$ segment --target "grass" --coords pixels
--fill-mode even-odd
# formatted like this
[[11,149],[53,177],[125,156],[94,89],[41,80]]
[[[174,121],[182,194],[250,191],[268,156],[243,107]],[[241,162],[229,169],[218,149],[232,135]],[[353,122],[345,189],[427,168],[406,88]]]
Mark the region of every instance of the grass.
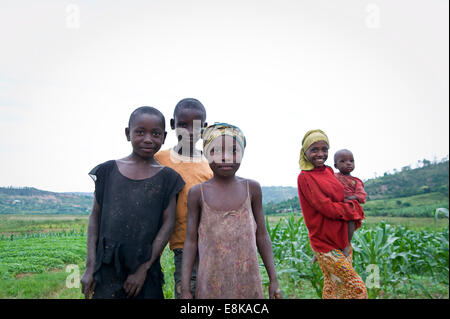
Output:
[[[63,231],[49,233],[37,232],[20,235],[10,235],[17,232],[8,226],[8,232],[0,234],[0,298],[55,298],[74,299],[84,298],[81,292],[81,287],[66,288],[66,280],[72,273],[66,271],[67,265],[77,265],[80,279],[85,269],[86,247],[86,238],[85,233],[81,234],[73,230],[69,232]],[[165,298],[174,299],[174,282],[173,275],[174,269],[173,254],[167,246],[160,259],[165,277],[165,284],[163,288]],[[25,226],[20,223],[20,227]],[[24,224],[28,228],[29,224]]]
[[[449,220],[445,218],[439,218],[437,222],[431,217],[400,217],[378,216],[367,216],[363,222],[366,227],[374,227],[378,225],[383,221],[389,224],[396,226],[405,226],[412,230],[428,229],[429,230],[441,230],[449,226]],[[288,214],[268,215],[269,224],[274,225],[280,221],[283,218],[290,216],[289,212]],[[300,213],[296,211],[296,219],[300,218]]]
[[367,216],[381,216],[404,217],[432,217],[436,208],[442,207],[449,208],[449,199],[448,194],[437,192],[422,194],[407,197],[403,197],[388,199],[370,200],[362,205]]
[[0,215],[0,234],[19,234],[39,232],[69,231],[73,229],[77,231],[86,230],[89,216],[71,215],[67,215],[63,216],[59,215],[46,215],[42,216],[30,215]]
[[[440,230],[429,230],[422,228],[417,230],[413,230],[403,225],[393,226],[383,222],[369,226],[365,225],[355,233],[352,242],[354,250],[354,258],[353,267],[363,280],[369,279],[372,272],[368,269],[368,265],[374,265],[379,275],[379,286],[375,289],[368,289],[369,298],[448,298],[448,220],[447,226]],[[278,222],[268,221],[277,272],[284,281],[280,285],[287,295],[301,296],[295,290],[296,285],[307,287],[305,280],[309,281],[317,298],[321,295],[323,276],[316,264],[311,264],[312,253],[309,243],[307,229],[301,217],[293,215],[282,219]]]
[[[85,236],[77,235],[79,229],[82,232],[86,230],[88,216],[44,216],[9,215],[0,217],[0,298],[53,298],[76,299],[85,297],[81,294],[81,288],[66,288],[66,281],[68,274],[64,268],[69,264],[78,265],[80,277],[84,271],[86,240]],[[437,283],[426,276],[412,275],[408,282],[400,281],[380,292],[380,298],[448,298],[448,283]],[[376,217],[368,216],[365,222],[365,228],[375,228],[383,220],[392,225],[402,225],[411,230],[441,230],[448,227],[448,219],[441,218],[435,226],[433,218]],[[288,272],[283,272],[280,263],[276,261],[280,287],[285,298],[305,298],[310,299],[319,298],[309,279],[297,278],[293,281],[293,276]],[[161,257],[161,263],[165,278],[165,283],[163,288],[165,299],[174,299],[174,282],[173,277],[174,269],[173,254],[167,246]],[[265,296],[268,296],[267,288],[268,280],[265,268],[261,265],[261,272]],[[274,225],[284,216],[268,216],[270,226]],[[11,241],[11,233],[14,239]]]
[[364,223],[368,227],[373,227],[377,225],[384,221],[388,224],[395,226],[399,226],[401,225],[407,227],[408,229],[415,230],[427,229],[428,230],[441,230],[449,226],[449,220],[444,218],[439,218],[436,224],[434,218],[430,218],[410,217],[396,217],[374,216],[367,216]]
[[[66,280],[68,275],[64,267],[54,270],[52,270],[41,273],[29,273],[19,277],[2,280],[0,287],[0,298],[14,298],[25,299],[29,298],[36,299],[48,298],[57,299],[77,299],[84,298],[81,292],[81,288],[66,288]],[[80,270],[80,276],[84,270],[84,261],[77,264]]]

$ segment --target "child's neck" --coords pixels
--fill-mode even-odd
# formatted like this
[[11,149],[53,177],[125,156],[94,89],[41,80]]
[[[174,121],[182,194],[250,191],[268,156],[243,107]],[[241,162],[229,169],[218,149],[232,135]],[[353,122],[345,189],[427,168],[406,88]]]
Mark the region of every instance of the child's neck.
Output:
[[178,144],[174,146],[173,150],[180,155],[191,157],[191,158],[195,156],[199,156],[203,153],[201,151],[196,149],[194,144],[189,145],[185,145],[181,143],[178,143]]
[[340,171],[339,173],[342,175],[347,176],[351,176],[351,173],[344,173]]
[[126,159],[135,163],[139,165],[160,165],[159,162],[157,162],[153,156],[148,158],[144,158],[134,153],[133,153],[126,158]]
[[236,175],[227,176],[223,176],[217,175],[214,171],[212,181],[218,184],[222,184],[223,185],[232,183],[237,180],[237,179]]

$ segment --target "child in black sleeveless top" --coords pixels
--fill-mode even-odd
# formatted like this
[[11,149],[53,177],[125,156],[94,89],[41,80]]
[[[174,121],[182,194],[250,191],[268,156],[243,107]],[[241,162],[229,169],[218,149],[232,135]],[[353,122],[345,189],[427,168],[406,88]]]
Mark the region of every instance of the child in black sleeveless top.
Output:
[[164,116],[153,107],[142,107],[135,110],[131,115],[128,126],[125,131],[127,140],[131,142],[133,150],[129,156],[119,160],[111,160],[97,166],[89,173],[95,182],[95,193],[94,206],[89,219],[88,229],[86,269],[81,280],[83,293],[87,298],[93,293],[93,298],[164,298],[162,290],[163,278],[159,258],[171,235],[175,219],[176,194],[183,188],[184,182],[179,174],[167,167],[161,166],[153,157],[164,142],[166,136]]

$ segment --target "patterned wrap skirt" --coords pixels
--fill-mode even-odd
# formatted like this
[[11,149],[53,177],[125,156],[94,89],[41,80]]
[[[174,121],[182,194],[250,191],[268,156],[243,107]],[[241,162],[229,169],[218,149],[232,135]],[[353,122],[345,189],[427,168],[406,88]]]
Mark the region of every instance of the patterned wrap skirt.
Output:
[[341,250],[335,249],[325,253],[313,251],[313,252],[316,257],[320,268],[323,273],[324,277],[323,295],[322,296],[323,299],[367,299],[367,290],[365,284],[359,275],[357,274],[352,265],[353,255],[353,249],[351,248],[349,256],[346,257]]

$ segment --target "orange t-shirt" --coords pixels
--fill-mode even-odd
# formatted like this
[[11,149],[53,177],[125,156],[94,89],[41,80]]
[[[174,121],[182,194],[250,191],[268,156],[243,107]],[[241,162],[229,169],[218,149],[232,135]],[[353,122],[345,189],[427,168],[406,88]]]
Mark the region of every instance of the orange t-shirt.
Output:
[[179,192],[176,207],[176,219],[173,233],[169,241],[170,247],[171,250],[183,248],[186,235],[187,219],[187,201],[190,188],[195,185],[207,181],[213,177],[213,173],[209,166],[208,161],[202,156],[189,157],[180,155],[172,149],[166,149],[155,154],[155,159],[162,165],[172,168],[182,177],[185,182],[184,188]]

